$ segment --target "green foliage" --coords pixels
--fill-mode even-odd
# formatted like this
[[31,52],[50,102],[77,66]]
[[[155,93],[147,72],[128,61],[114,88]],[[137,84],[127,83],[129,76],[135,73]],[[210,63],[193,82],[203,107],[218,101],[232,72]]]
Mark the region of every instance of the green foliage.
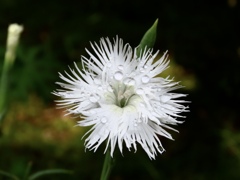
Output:
[[35,93],[40,95],[44,98],[50,98],[50,93],[54,87],[54,83],[58,76],[57,72],[60,67],[61,63],[57,63],[56,64],[57,60],[50,48],[46,46],[39,45],[39,46],[28,47],[24,46],[19,46],[18,57],[16,63],[14,67],[16,69],[12,73],[12,83],[11,83],[13,92],[11,91],[12,98],[19,99],[26,99],[30,93]]
[[[74,171],[65,170],[70,167],[63,165],[66,169],[58,169],[52,167],[46,159],[47,158],[52,159],[62,157],[63,152],[71,151],[70,147],[73,148],[75,143],[77,149],[83,151],[82,144],[75,142],[80,139],[79,135],[83,133],[73,127],[73,121],[64,122],[67,118],[60,117],[59,111],[54,108],[52,109],[44,110],[44,105],[42,101],[35,97],[32,97],[25,105],[21,104],[15,104],[11,107],[4,123],[3,130],[4,136],[0,140],[1,149],[0,150],[0,154],[5,154],[6,156],[1,156],[0,167],[0,179],[7,176],[15,179],[28,180],[39,179],[46,176],[59,177],[55,174],[72,174]],[[10,163],[8,159],[13,157],[8,155],[12,153],[11,147],[13,148],[15,153],[14,162]],[[37,153],[45,151],[46,149],[45,155],[35,156],[33,152]],[[16,155],[23,150],[24,155]],[[39,119],[34,118],[38,115]],[[43,166],[39,165],[43,162]],[[31,159],[27,158],[31,156]],[[51,153],[51,158],[49,156]]]
[[0,170],[0,175],[10,178],[11,179],[18,180],[20,179],[16,176],[4,171]]
[[[63,169],[51,169],[47,170],[42,170],[32,174],[28,176],[28,174],[25,175],[23,179],[4,171],[0,170],[0,175],[8,177],[11,179],[18,180],[34,180],[39,178],[40,177],[48,175],[57,174],[72,174],[72,171],[67,170]],[[30,171],[30,168],[29,170],[27,166],[27,171]]]
[[146,32],[142,38],[137,50],[137,55],[139,56],[141,52],[142,51],[146,48],[149,49],[147,48],[151,48],[153,47],[156,40],[157,32],[157,30],[158,18],[154,23]]
[[50,170],[43,170],[35,173],[29,176],[28,180],[34,180],[42,176],[50,175],[55,174],[72,174],[72,171],[67,170],[63,169],[52,169]]

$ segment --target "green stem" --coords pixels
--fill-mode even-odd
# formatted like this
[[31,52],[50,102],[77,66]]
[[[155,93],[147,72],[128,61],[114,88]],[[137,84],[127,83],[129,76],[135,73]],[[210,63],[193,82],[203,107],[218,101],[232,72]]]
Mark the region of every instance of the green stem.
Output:
[[2,72],[0,79],[0,137],[1,135],[2,129],[2,125],[1,125],[5,114],[6,108],[6,102],[8,93],[8,89],[9,73],[12,66],[14,62],[16,55],[16,49],[19,41],[19,37],[22,31],[23,31],[23,27],[19,25],[15,24],[10,24],[8,28],[8,34],[7,39],[6,50],[5,54],[3,67]]
[[113,163],[113,159],[110,154],[110,150],[107,150],[105,157],[102,171],[100,180],[107,180],[110,174],[112,167]]
[[2,72],[0,79],[0,138],[2,135],[2,122],[4,118],[6,110],[6,100],[7,92],[8,80],[8,76],[10,68],[8,64],[5,59],[3,67]]
[[4,110],[5,106],[6,94],[7,91],[8,77],[9,72],[10,68],[8,64],[7,65],[6,61],[5,59],[4,63],[1,76],[0,85],[0,112],[3,117],[3,113],[5,109]]

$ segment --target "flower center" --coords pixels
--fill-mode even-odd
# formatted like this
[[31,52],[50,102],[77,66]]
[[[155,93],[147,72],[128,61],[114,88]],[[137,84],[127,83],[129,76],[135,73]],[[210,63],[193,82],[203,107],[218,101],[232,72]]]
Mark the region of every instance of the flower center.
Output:
[[106,100],[112,104],[114,104],[119,107],[122,108],[126,107],[129,103],[132,100],[130,99],[136,95],[133,86],[128,86],[122,83],[117,83],[112,86],[113,91],[112,92],[107,94],[107,98]]
[[114,92],[116,99],[116,105],[122,108],[128,105],[129,102],[131,98],[132,97],[136,94],[134,94],[134,90],[133,86],[128,86],[124,84],[118,84],[117,87],[114,88]]

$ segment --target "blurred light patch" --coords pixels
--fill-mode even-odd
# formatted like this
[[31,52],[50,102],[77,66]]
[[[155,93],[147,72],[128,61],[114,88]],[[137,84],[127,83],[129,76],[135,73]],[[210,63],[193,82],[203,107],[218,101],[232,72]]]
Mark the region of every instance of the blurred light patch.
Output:
[[82,128],[78,128],[74,127],[78,119],[74,119],[68,116],[64,116],[64,113],[62,109],[58,109],[54,106],[49,106],[43,103],[41,99],[35,96],[30,96],[27,102],[18,102],[13,104],[9,110],[3,125],[3,140],[5,139],[7,143],[10,143],[14,145],[34,147],[37,148],[41,146],[48,145],[55,146],[62,150],[72,146],[83,146],[79,142],[82,136],[86,132]]
[[237,0],[227,0],[228,6],[232,8],[235,7],[236,7],[237,3]]
[[197,81],[195,75],[191,72],[187,71],[183,66],[177,64],[172,57],[168,58],[170,59],[169,67],[164,71],[160,74],[161,76],[165,77],[170,76],[170,78],[174,78],[175,81],[179,81],[182,86],[184,86],[183,88],[186,90],[193,90],[195,89],[197,85]]

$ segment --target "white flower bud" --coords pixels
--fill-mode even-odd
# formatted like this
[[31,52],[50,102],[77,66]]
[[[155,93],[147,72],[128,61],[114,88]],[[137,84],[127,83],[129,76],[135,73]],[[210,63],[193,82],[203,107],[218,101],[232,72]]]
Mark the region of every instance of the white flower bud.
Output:
[[10,24],[8,28],[7,46],[6,54],[5,55],[5,59],[7,62],[12,64],[15,58],[15,54],[16,48],[17,47],[20,35],[23,30],[23,26],[16,24]]

